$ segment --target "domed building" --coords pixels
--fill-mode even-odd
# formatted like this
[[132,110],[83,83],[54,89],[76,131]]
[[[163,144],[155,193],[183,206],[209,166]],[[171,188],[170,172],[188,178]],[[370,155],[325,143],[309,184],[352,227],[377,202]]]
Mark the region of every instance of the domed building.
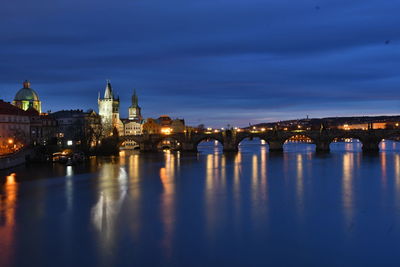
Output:
[[41,102],[38,95],[34,90],[30,88],[30,82],[26,80],[23,83],[23,88],[19,90],[15,96],[13,103],[13,105],[14,105],[24,110],[28,110],[31,107],[38,111],[40,114],[41,112]]

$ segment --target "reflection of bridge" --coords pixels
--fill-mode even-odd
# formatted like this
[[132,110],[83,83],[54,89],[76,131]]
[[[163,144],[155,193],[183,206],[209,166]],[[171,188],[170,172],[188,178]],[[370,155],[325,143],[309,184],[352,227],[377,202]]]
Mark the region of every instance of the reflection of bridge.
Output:
[[260,132],[248,131],[242,131],[226,130],[222,132],[214,133],[202,133],[190,132],[167,135],[154,134],[150,135],[139,135],[125,136],[121,137],[121,142],[132,141],[136,142],[139,146],[141,151],[157,151],[160,143],[166,140],[177,140],[178,150],[196,152],[199,143],[206,140],[218,140],[222,145],[224,151],[238,151],[238,146],[240,142],[247,138],[259,138],[268,142],[270,151],[282,151],[284,143],[291,138],[297,136],[301,136],[309,138],[316,146],[316,151],[329,151],[330,143],[337,139],[350,138],[359,140],[362,144],[363,151],[379,151],[379,143],[384,139],[394,139],[400,137],[400,130],[386,130],[382,129],[376,130],[347,130],[327,129],[319,131],[314,130],[304,131],[289,131],[277,130]]

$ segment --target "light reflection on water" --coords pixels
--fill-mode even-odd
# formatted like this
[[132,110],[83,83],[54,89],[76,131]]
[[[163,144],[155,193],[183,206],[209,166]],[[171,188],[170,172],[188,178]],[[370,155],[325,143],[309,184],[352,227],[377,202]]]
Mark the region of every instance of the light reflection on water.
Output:
[[[86,265],[192,266],[251,265],[381,265],[398,262],[399,258],[394,251],[400,244],[400,230],[395,227],[400,221],[400,163],[399,144],[387,141],[380,145],[383,152],[376,155],[362,155],[360,143],[334,143],[330,154],[315,154],[312,144],[286,144],[284,153],[269,153],[267,144],[258,139],[242,143],[239,153],[223,154],[222,147],[214,142],[202,144],[200,154],[194,155],[168,151],[158,154],[126,153],[119,158],[98,159],[85,166],[64,167],[62,173],[59,165],[32,169],[21,169],[14,174],[5,176],[0,185],[0,266],[33,264],[37,266],[82,263]],[[63,241],[68,232],[68,243]]]
[[16,240],[15,239],[15,220],[18,192],[18,184],[15,178],[16,178],[15,173],[12,173],[6,177],[5,182],[3,186],[3,191],[1,196],[0,194],[0,261],[0,266],[11,266],[14,261],[15,253],[14,249]]

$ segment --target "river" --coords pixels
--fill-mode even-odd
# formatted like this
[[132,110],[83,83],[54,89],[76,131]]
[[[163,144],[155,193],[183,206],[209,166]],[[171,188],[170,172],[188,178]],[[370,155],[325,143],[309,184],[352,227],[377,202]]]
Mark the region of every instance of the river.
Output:
[[400,142],[382,141],[380,154],[362,154],[360,143],[333,143],[329,154],[316,154],[312,144],[286,144],[284,153],[270,153],[266,144],[255,140],[242,142],[239,153],[224,154],[221,147],[213,142],[202,143],[198,155],[167,151],[157,153],[121,152],[120,157],[92,158],[87,163],[77,166],[51,165],[28,165],[0,172],[0,266],[261,266],[376,266],[389,265],[398,266],[400,241]]

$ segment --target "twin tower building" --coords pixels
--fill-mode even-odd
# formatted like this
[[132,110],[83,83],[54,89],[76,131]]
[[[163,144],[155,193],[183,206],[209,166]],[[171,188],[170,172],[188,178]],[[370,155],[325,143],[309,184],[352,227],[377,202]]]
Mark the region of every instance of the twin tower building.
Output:
[[143,123],[143,119],[141,113],[141,109],[138,104],[138,98],[135,90],[132,96],[131,105],[128,110],[129,114],[128,119],[121,119],[119,114],[120,104],[119,96],[114,95],[110,81],[107,81],[105,92],[103,98],[101,97],[99,91],[98,102],[98,107],[104,132],[107,135],[111,135],[116,129],[119,135],[134,134],[141,134],[141,126]]

